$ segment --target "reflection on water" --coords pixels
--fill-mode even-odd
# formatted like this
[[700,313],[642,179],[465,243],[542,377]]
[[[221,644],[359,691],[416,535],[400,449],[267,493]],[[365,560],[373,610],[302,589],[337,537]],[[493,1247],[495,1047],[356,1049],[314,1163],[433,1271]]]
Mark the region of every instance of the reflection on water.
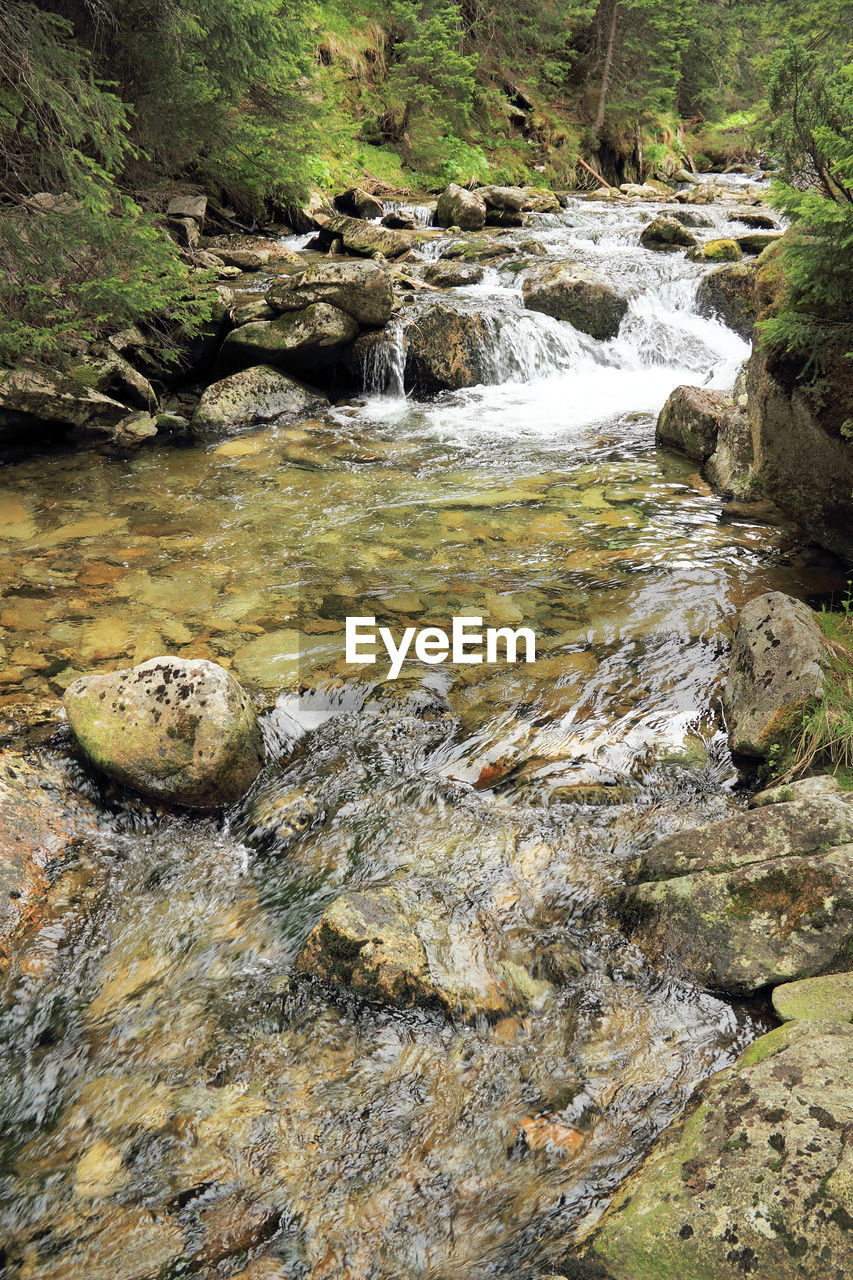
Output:
[[[150,452],[130,459],[52,457],[6,469],[0,499],[4,699],[59,693],[76,674],[172,652],[223,662],[264,702],[272,762],[246,801],[222,819],[174,816],[103,791],[59,750],[62,767],[101,804],[100,828],[55,887],[47,920],[9,970],[2,1020],[0,1215],[7,1273],[25,1280],[239,1274],[255,1277],[536,1277],[552,1263],[707,1075],[728,1063],[759,1027],[755,1017],[653,969],[609,926],[602,904],[627,855],[655,834],[719,817],[738,801],[717,703],[728,633],[740,603],[768,587],[807,597],[839,585],[835,566],[781,528],[728,515],[688,462],[654,451],[652,411],[684,376],[732,380],[740,340],[690,311],[698,269],[678,255],[640,273],[632,211],[609,209],[594,229],[588,202],[536,227],[550,251],[575,237],[591,253],[621,237],[627,250],[612,269],[641,282],[618,339],[598,345],[545,318],[508,325],[517,360],[510,385],[481,387],[425,404],[373,395],[315,422],[242,434],[217,445]],[[294,973],[295,958],[328,904],[344,891],[391,888],[430,936],[436,962],[464,993],[456,1013],[383,1008]],[[525,667],[406,665],[399,682],[382,684],[382,666],[348,669],[343,660],[343,619],[358,613],[390,627],[442,625],[461,613],[536,630],[538,662]],[[487,291],[464,291],[459,306],[503,307],[504,331],[519,300],[495,275]],[[476,1004],[492,972],[512,977],[502,1008]]]

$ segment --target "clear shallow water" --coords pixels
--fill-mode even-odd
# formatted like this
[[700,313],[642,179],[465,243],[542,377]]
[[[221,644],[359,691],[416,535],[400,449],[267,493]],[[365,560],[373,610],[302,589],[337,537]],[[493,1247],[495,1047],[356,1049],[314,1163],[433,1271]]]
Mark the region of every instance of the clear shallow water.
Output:
[[[57,885],[50,916],[8,973],[2,1018],[0,1231],[9,1276],[40,1278],[238,1274],[254,1252],[284,1277],[538,1277],[601,1211],[610,1193],[707,1075],[727,1064],[761,1027],[754,1017],[648,966],[608,924],[602,902],[632,850],[660,833],[722,816],[739,800],[718,706],[730,626],[741,602],[770,586],[808,597],[840,585],[833,562],[798,544],[791,531],[728,514],[689,463],[653,449],[653,415],[678,381],[728,385],[746,349],[737,337],[691,310],[701,266],[637,248],[645,211],[581,202],[558,217],[539,217],[534,233],[551,253],[593,261],[635,292],[619,336],[603,344],[519,308],[518,277],[499,265],[457,301],[490,316],[495,383],[422,403],[374,392],[318,421],[124,459],[55,457],[6,469],[0,499],[5,698],[39,700],[77,674],[171,651],[224,661],[263,702],[272,762],[247,802],[221,819],[173,816],[98,790],[60,746],[61,766],[103,805],[100,832]],[[531,999],[498,1019],[376,1007],[294,975],[295,957],[326,905],[343,890],[389,884],[411,892],[449,928],[439,958],[465,978],[499,949],[525,974]],[[537,631],[537,664],[506,668],[407,665],[397,684],[381,684],[381,666],[354,671],[343,663],[343,618],[367,613],[388,626],[447,624],[455,612]]]

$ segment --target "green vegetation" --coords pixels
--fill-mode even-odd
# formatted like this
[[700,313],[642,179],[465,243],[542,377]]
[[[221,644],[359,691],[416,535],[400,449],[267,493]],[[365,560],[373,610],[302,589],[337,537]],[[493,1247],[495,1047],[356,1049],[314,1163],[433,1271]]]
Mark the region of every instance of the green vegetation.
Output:
[[781,311],[763,323],[763,335],[772,345],[822,371],[853,357],[853,65],[827,69],[820,57],[800,43],[791,43],[772,60],[768,95],[773,116],[767,134],[782,171],[776,186],[776,202],[794,222],[794,232],[786,241],[782,257],[784,283]]
[[[203,189],[217,208],[248,222],[283,216],[315,188],[370,181],[416,190],[490,181],[568,186],[594,182],[577,164],[580,155],[614,183],[665,175],[680,164],[726,167],[767,146],[780,158],[780,204],[802,229],[784,251],[788,285],[783,310],[766,322],[767,337],[793,354],[842,355],[850,348],[853,157],[849,25],[843,0],[702,0],[314,0],[192,0],[7,0],[0,13],[4,58],[0,71],[0,313],[4,320],[0,359],[55,359],[120,324],[142,322],[167,338],[170,325],[196,333],[211,310],[203,276],[190,275],[191,258],[177,252],[159,222],[170,190]],[[41,192],[60,199],[32,203]],[[779,49],[783,32],[796,42]]]
[[785,727],[784,740],[771,753],[770,766],[772,777],[780,781],[823,771],[835,774],[844,788],[853,789],[853,594],[848,594],[839,610],[822,610],[818,618],[826,639],[824,670],[825,682],[823,697],[809,700]]

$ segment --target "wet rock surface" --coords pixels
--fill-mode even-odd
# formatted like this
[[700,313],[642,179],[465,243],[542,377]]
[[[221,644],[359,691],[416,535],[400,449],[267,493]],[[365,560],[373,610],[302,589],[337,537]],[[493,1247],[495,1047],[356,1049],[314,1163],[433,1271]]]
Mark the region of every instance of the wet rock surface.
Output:
[[271,422],[316,412],[329,405],[326,397],[321,393],[269,366],[254,365],[212,384],[204,391],[192,418],[191,426],[194,432],[230,431],[238,427]]
[[616,1280],[644,1280],[651,1275],[688,1275],[699,1280],[734,1280],[751,1272],[771,1280],[791,1280],[791,1276],[839,1280],[853,1267],[849,1228],[851,1153],[847,1136],[853,1117],[853,1027],[807,1019],[787,1025],[755,1041],[736,1066],[713,1078],[703,1089],[699,1107],[665,1136],[640,1170],[619,1192],[588,1252],[589,1275],[604,1274]]
[[755,298],[757,263],[735,263],[716,269],[702,278],[697,289],[697,306],[703,314],[719,317],[739,334],[748,339],[752,336],[757,312]]
[[655,437],[658,443],[678,449],[689,457],[701,462],[706,461],[716,449],[718,434],[722,420],[731,407],[731,398],[728,393],[708,391],[700,387],[677,387],[667,401],[657,420]]
[[305,368],[318,369],[332,364],[359,333],[359,324],[348,314],[329,303],[311,303],[302,310],[282,314],[275,320],[250,322],[230,332],[223,345],[223,356],[236,363],[285,365],[297,372]]
[[459,312],[438,302],[418,314],[417,322],[406,328],[405,384],[408,389],[428,395],[442,391],[470,387],[483,380],[486,369],[488,330],[482,317],[472,312]]
[[604,280],[594,272],[571,263],[557,263],[535,268],[526,275],[522,286],[525,307],[568,322],[581,331],[599,339],[615,337],[628,306],[627,300],[606,284]]
[[724,698],[729,724],[729,735],[733,750],[748,755],[761,757],[767,754],[792,714],[810,699],[821,695],[824,684],[823,667],[824,642],[820,628],[808,605],[774,591],[753,599],[741,611],[735,636]]
[[646,226],[640,235],[640,242],[644,247],[660,250],[674,250],[680,248],[694,248],[697,244],[697,239],[676,218],[667,216],[659,216]]
[[102,772],[152,798],[201,809],[223,806],[242,796],[257,776],[264,759],[263,741],[256,714],[247,696],[233,677],[219,665],[205,661],[161,657],[122,671],[80,678],[69,686],[63,700],[72,733],[88,759]]
[[435,221],[438,226],[458,226],[460,230],[473,231],[480,230],[485,225],[487,209],[486,203],[477,193],[469,191],[452,182],[439,198],[436,208]]
[[646,955],[656,962],[674,961],[680,970],[713,989],[741,993],[853,964],[849,943],[853,922],[853,808],[837,798],[823,797],[761,807],[729,820],[665,838],[642,853],[631,874],[639,883],[617,894],[613,909]]
[[320,263],[280,277],[266,293],[266,300],[274,310],[282,313],[299,311],[314,303],[327,303],[345,312],[361,325],[382,326],[389,320],[393,309],[394,296],[388,271],[375,263],[351,261]]

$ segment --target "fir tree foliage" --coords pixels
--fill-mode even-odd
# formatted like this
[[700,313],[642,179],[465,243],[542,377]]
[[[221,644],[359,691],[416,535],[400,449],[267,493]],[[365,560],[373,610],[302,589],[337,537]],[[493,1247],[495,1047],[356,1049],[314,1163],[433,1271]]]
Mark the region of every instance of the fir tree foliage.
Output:
[[785,240],[782,258],[785,284],[780,310],[762,324],[763,336],[774,346],[806,362],[811,369],[825,369],[840,360],[853,361],[853,63],[827,70],[820,57],[801,42],[792,42],[771,61],[768,90],[772,119],[767,135],[781,167],[775,190],[776,202],[794,224]]

